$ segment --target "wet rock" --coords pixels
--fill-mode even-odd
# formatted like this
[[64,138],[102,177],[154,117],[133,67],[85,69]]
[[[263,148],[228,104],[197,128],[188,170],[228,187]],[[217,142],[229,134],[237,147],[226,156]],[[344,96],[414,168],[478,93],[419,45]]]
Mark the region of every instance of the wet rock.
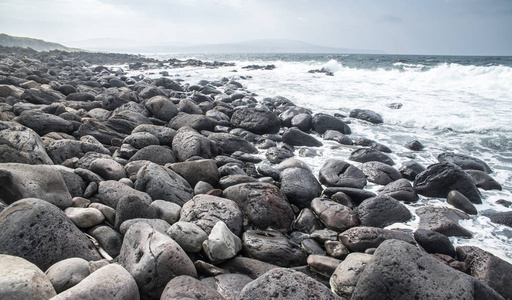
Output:
[[306,233],[310,233],[318,229],[322,229],[323,227],[322,223],[321,223],[313,212],[308,208],[303,208],[293,223],[292,228],[294,230]]
[[477,158],[467,155],[460,154],[456,154],[452,152],[445,152],[438,155],[438,159],[440,163],[452,163],[460,167],[465,170],[477,170],[482,171],[488,174],[492,172],[488,165],[483,161]]
[[450,256],[454,258],[456,254],[455,249],[447,236],[438,232],[429,230],[419,229],[414,232],[414,237],[417,242],[423,249],[429,253],[436,253],[445,254]]
[[340,297],[344,297],[350,299],[355,289],[360,277],[366,266],[371,260],[373,256],[368,254],[360,253],[351,253],[337,266],[330,278],[330,282],[331,290]]
[[146,108],[158,119],[169,122],[170,120],[178,114],[178,110],[172,101],[167,98],[163,96],[156,96],[149,99],[144,103]]
[[383,123],[383,121],[382,116],[373,111],[365,109],[354,109],[350,111],[349,117],[363,120],[375,124],[379,124]]
[[242,237],[242,242],[243,252],[246,256],[272,264],[279,266],[286,267],[297,266],[306,264],[306,256],[301,250],[300,246],[287,238],[285,235],[277,231],[268,231],[247,230]]
[[[410,299],[411,294],[403,291],[412,291],[420,299],[465,299],[497,299],[501,298],[491,288],[468,275],[448,267],[429,255],[414,246],[402,241],[391,240],[385,242],[379,246],[372,259],[366,266],[360,277],[351,299],[373,299],[377,296],[388,299]],[[393,268],[388,267],[393,264]]]
[[201,280],[202,283],[214,289],[218,292],[227,300],[235,300],[239,299],[239,294],[245,285],[246,285],[252,281],[252,279],[246,275],[238,274],[222,274],[212,277],[205,278]]
[[102,223],[105,219],[104,215],[98,210],[94,208],[87,208],[69,207],[64,210],[65,215],[78,227],[81,228],[88,228]]
[[426,170],[426,168],[420,164],[412,160],[403,163],[399,170],[402,176],[406,179],[412,181],[414,181],[415,177],[422,172]]
[[318,273],[327,277],[331,277],[331,276],[337,267],[341,262],[341,260],[331,257],[327,257],[323,255],[309,255],[307,259],[308,266],[315,272]]
[[415,213],[420,217],[419,229],[426,229],[436,231],[447,236],[454,236],[471,237],[472,233],[459,224],[459,221],[465,219],[469,219],[469,216],[462,212],[457,210],[454,210],[444,207],[427,206],[416,209]]
[[472,178],[458,166],[450,163],[440,163],[431,165],[424,171],[416,176],[414,183],[414,187],[417,193],[429,197],[439,197],[446,198],[449,192],[453,190],[457,190],[469,199],[473,203],[478,204],[482,203],[479,192]]
[[193,114],[189,114],[181,112],[176,116],[169,122],[168,127],[169,127],[175,130],[178,130],[183,127],[190,127],[197,131],[207,130],[212,132],[217,124],[214,120],[207,117],[203,115]]
[[134,189],[129,186],[117,181],[109,180],[107,181],[100,181],[98,188],[98,193],[95,197],[100,200],[104,204],[115,209],[117,205],[119,199],[127,195],[134,195],[140,198],[144,199],[144,202],[151,203],[152,199],[147,193],[139,191]]
[[229,259],[234,257],[242,248],[242,244],[240,238],[232,233],[223,221],[218,221],[212,229],[208,237],[203,243],[203,248],[204,252],[208,258],[212,263],[218,263]]
[[327,186],[332,187],[344,187],[363,188],[366,184],[366,178],[364,174],[361,170],[354,166],[341,160],[333,159],[328,159],[324,164],[320,170],[319,175],[319,179],[321,183]]
[[0,299],[27,300],[39,300],[48,299],[56,295],[56,292],[47,276],[35,265],[28,261],[20,257],[2,254],[0,254]]
[[306,133],[297,128],[293,127],[292,128],[286,129],[284,133],[283,134],[283,142],[289,145],[296,146],[321,147],[323,144],[313,136]]
[[448,192],[447,199],[447,203],[448,203],[461,210],[468,214],[475,215],[477,214],[477,211],[474,205],[461,193],[455,190]]
[[294,106],[294,107],[288,109],[283,112],[279,115],[280,121],[281,119],[282,126],[287,127],[291,127],[291,120],[296,116],[302,114],[310,114],[309,110],[305,108],[299,107]]
[[349,208],[343,205],[330,200],[323,200],[320,198],[315,198],[311,203],[311,208],[321,221],[329,228],[338,231],[343,231],[349,228],[354,227],[359,225],[359,220],[356,212]]
[[236,109],[231,117],[231,123],[236,127],[242,128],[251,132],[258,134],[274,133],[278,133],[281,125],[279,118],[272,112],[267,109],[260,107],[241,107]]
[[202,157],[208,159],[212,157],[212,152],[209,140],[190,127],[179,128],[172,142],[172,148],[174,151],[179,162],[180,161],[184,161],[192,157],[197,156]]
[[11,143],[13,147],[26,157],[28,158],[31,163],[38,164],[54,164],[46,152],[45,144],[37,133],[31,129],[16,122],[0,122],[0,132],[0,137],[5,139]]
[[418,196],[415,191],[410,182],[406,179],[399,179],[388,184],[382,188],[378,190],[379,195],[386,195],[392,197],[397,200],[407,202],[415,202],[418,200]]
[[294,155],[295,154],[291,151],[285,148],[281,147],[273,147],[268,149],[265,155],[265,156],[270,163],[274,164],[278,164],[284,161],[289,158],[293,157]]
[[56,263],[46,270],[46,275],[49,279],[58,294],[74,286],[90,275],[89,266],[89,262],[81,258],[69,258],[60,261]]
[[424,149],[424,146],[417,140],[415,140],[410,142],[405,145],[408,149],[415,151],[420,151]]
[[150,163],[140,169],[137,174],[137,178],[135,182],[135,189],[146,192],[148,194],[154,199],[158,199],[172,202],[181,206],[193,197],[193,191],[188,182],[172,170],[153,163]]
[[44,200],[57,206],[62,209],[72,205],[72,198],[69,192],[61,174],[55,166],[37,165],[31,165],[12,163],[0,164],[0,180],[2,184],[0,186],[0,197],[5,203],[10,204],[18,200],[25,198],[36,198]]
[[290,269],[277,268],[268,272],[245,286],[239,295],[241,300],[250,299],[267,299],[271,298],[286,299],[341,299],[333,293],[325,286],[312,278],[298,271]]
[[499,224],[504,225],[511,227],[512,227],[512,213],[511,211],[507,211],[505,212],[489,213],[485,214],[486,216],[490,218],[492,222]]
[[373,248],[377,248],[380,244],[386,240],[393,239],[404,241],[411,244],[415,244],[413,237],[406,233],[399,231],[383,229],[381,228],[360,226],[349,229],[339,235],[339,239],[343,244],[346,247],[352,252],[363,252],[368,249]]
[[461,261],[465,262],[469,267],[471,275],[480,281],[488,285],[501,295],[503,298],[508,299],[512,298],[512,291],[510,287],[512,283],[512,265],[488,252],[474,246],[459,246],[457,249],[457,255]]
[[283,194],[285,194],[290,203],[302,208],[309,207],[311,201],[322,193],[322,187],[313,174],[307,170],[300,168],[289,168],[280,173],[281,188],[280,189]]
[[209,140],[215,143],[219,151],[219,154],[229,155],[237,151],[241,151],[245,153],[256,153],[258,152],[254,145],[247,141],[235,135],[228,133],[213,133],[208,136]]
[[120,254],[117,261],[132,275],[136,282],[142,295],[146,295],[152,298],[158,298],[169,281],[177,276],[186,275],[193,277],[198,277],[193,264],[181,247],[167,235],[156,230],[150,225],[143,223],[136,223],[126,232]]
[[162,294],[160,299],[172,300],[189,299],[203,299],[222,300],[225,298],[214,289],[208,286],[195,278],[185,275],[181,275],[183,276],[178,276],[168,282]]
[[338,259],[344,260],[347,256],[349,253],[348,249],[340,242],[338,241],[326,241],[324,245],[327,255],[331,256]]
[[326,114],[320,113],[313,115],[312,125],[312,129],[318,133],[321,134],[325,133],[328,130],[334,130],[339,132],[343,134],[350,134],[351,130],[349,126],[344,122],[337,118]]
[[194,223],[188,222],[179,221],[171,225],[167,231],[167,234],[182,247],[184,251],[191,252],[200,252],[203,248],[203,242],[208,239],[208,234],[200,227]]
[[483,171],[475,170],[466,170],[466,174],[467,173],[472,177],[474,181],[476,186],[485,190],[502,190],[502,186],[495,180],[493,178]]
[[322,137],[326,140],[333,140],[343,145],[353,145],[353,141],[346,135],[345,135],[338,131],[332,130],[329,130],[325,131]]
[[311,114],[307,113],[301,113],[292,118],[291,123],[291,127],[296,127],[300,130],[304,132],[309,132],[312,126],[312,118]]
[[388,156],[380,151],[376,149],[368,148],[361,148],[352,152],[349,158],[350,160],[362,163],[374,161],[380,162],[391,166],[394,165],[394,161]]
[[[63,259],[74,257],[80,257],[90,261],[101,258],[93,245],[89,240],[67,217],[59,208],[45,201],[39,199],[29,198],[15,202],[4,209],[0,214],[0,252],[3,253],[22,257],[37,265],[40,268],[45,270],[54,263]],[[32,245],[38,245],[36,248]]]
[[405,222],[411,219],[412,216],[407,207],[392,197],[383,195],[379,195],[365,200],[357,207],[357,214],[362,226],[378,227],[382,228],[397,222]]
[[182,206],[180,221],[190,222],[196,224],[209,235],[212,229],[218,221],[223,221],[234,234],[240,235],[242,231],[242,213],[236,203],[231,200],[219,197],[208,195],[197,195]]
[[366,199],[373,197],[377,196],[376,195],[375,193],[369,191],[356,188],[344,187],[329,187],[324,190],[323,194],[327,196],[327,197],[331,197],[337,193],[343,192],[341,193],[343,193],[351,199],[354,203],[358,204],[362,202]]
[[254,228],[265,229],[270,227],[276,230],[281,230],[288,231],[294,218],[294,214],[290,204],[287,200],[285,195],[275,186],[267,183],[253,182],[255,183],[245,183],[232,186],[224,190],[223,196],[234,201],[240,208],[244,215],[245,223],[252,224]]
[[163,200],[155,200],[149,205],[155,209],[158,218],[159,218],[169,223],[170,224],[172,224],[178,221],[180,215],[181,209],[181,207],[177,204]]
[[86,299],[88,300],[97,299],[135,300],[139,299],[139,291],[136,283],[134,279],[126,269],[119,265],[115,264],[111,264],[103,267],[92,273],[79,283],[73,287],[54,297],[53,300],[76,299]]
[[401,178],[402,177],[398,170],[384,163],[376,161],[372,161],[361,164],[361,168],[362,172],[367,176],[368,181],[378,184],[382,185],[386,185],[392,182]]

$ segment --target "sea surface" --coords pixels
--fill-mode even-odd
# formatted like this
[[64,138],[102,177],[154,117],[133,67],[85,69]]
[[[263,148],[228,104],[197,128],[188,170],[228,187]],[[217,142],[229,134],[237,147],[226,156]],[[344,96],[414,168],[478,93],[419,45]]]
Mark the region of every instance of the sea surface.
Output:
[[[360,136],[372,139],[390,147],[396,168],[412,158],[426,166],[437,162],[437,155],[446,151],[470,155],[484,160],[493,170],[492,177],[502,185],[503,191],[481,191],[484,204],[476,205],[479,214],[461,223],[474,234],[471,239],[451,237],[451,241],[456,245],[476,245],[512,263],[512,228],[495,224],[481,214],[487,211],[507,211],[512,210],[494,202],[500,199],[512,201],[512,57],[428,56],[402,55],[279,54],[152,54],[147,56],[162,59],[176,58],[183,59],[194,58],[206,61],[218,61],[233,62],[236,66],[213,69],[193,67],[167,70],[173,79],[182,79],[185,83],[196,84],[201,80],[218,80],[224,77],[237,79],[249,91],[256,93],[259,100],[265,97],[284,96],[296,104],[310,109],[315,113],[339,114],[348,116],[350,110],[357,108],[372,110],[382,115],[385,124],[374,125],[358,120],[351,120],[352,136]],[[348,159],[351,150],[331,141],[323,141],[325,145],[317,150],[322,156],[314,158],[299,158],[310,164],[316,176],[325,160],[331,158]],[[450,206],[445,199],[422,197],[419,202],[407,206],[414,213],[414,209],[426,205]],[[419,140],[425,147],[425,151],[413,152],[403,146],[413,140]],[[417,216],[405,224],[394,224],[387,228],[417,228],[419,220]],[[252,70],[242,69],[248,65],[275,65],[274,70]],[[307,71],[322,68],[333,73],[333,77]],[[149,77],[160,77],[158,69],[143,71]],[[402,103],[401,109],[392,109],[388,107],[392,103]],[[369,184],[366,189],[376,191],[380,186]]]

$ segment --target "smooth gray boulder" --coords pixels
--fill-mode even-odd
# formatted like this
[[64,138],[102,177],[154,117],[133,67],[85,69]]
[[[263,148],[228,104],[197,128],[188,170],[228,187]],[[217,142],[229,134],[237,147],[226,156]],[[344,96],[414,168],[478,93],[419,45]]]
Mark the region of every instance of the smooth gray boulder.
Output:
[[301,272],[290,269],[281,268],[277,268],[271,270],[255,280],[247,284],[240,293],[239,299],[243,300],[250,299],[269,299],[273,298],[278,299],[342,299],[332,292],[324,285]]
[[202,283],[214,289],[223,296],[225,300],[235,300],[239,299],[239,294],[246,285],[253,280],[253,279],[246,275],[233,273],[227,274],[222,274],[212,277],[208,277],[200,280]]
[[350,111],[349,117],[367,121],[374,124],[379,124],[383,123],[383,119],[381,115],[373,111],[366,109],[354,109]]
[[459,220],[469,219],[469,216],[463,212],[445,207],[425,206],[415,210],[415,213],[420,217],[419,228],[436,231],[448,236],[456,236],[471,237],[472,233],[459,224]]
[[72,205],[72,199],[62,175],[57,168],[53,166],[41,165],[30,165],[14,163],[5,163],[0,165],[0,199],[9,204],[13,203],[18,200],[25,198],[36,198],[41,199],[53,204],[62,209],[64,209]]
[[69,207],[64,210],[65,215],[78,227],[81,228],[88,228],[97,225],[101,223],[105,220],[105,216],[97,209],[93,208]]
[[200,252],[203,248],[203,242],[208,239],[208,234],[196,224],[190,222],[178,221],[170,226],[168,230],[167,229],[167,234],[175,241],[186,251],[195,253]]
[[461,193],[455,190],[449,192],[446,198],[448,203],[461,210],[468,214],[475,215],[477,214],[477,211],[474,205]]
[[350,252],[363,252],[370,248],[376,248],[385,241],[391,239],[395,239],[404,241],[408,243],[415,244],[416,242],[412,236],[404,232],[395,230],[391,230],[374,227],[359,226],[348,229],[339,235],[339,239]]
[[73,124],[69,121],[55,115],[42,112],[38,110],[23,111],[16,120],[21,124],[26,126],[32,129],[41,136],[51,132],[63,132],[69,134],[73,132]]
[[360,277],[351,299],[355,300],[362,299],[408,299],[416,297],[420,299],[503,299],[491,288],[470,276],[445,265],[413,245],[397,240],[389,240],[381,244],[374,254],[372,259],[366,266]]
[[365,174],[358,168],[344,161],[336,159],[328,159],[321,168],[319,172],[319,179],[321,183],[329,187],[349,187],[363,189],[367,182]]
[[140,298],[138,287],[134,279],[126,269],[117,264],[109,264],[93,272],[79,283],[54,297],[50,300],[78,299],[89,300],[105,299],[120,300],[139,300]]
[[352,295],[361,275],[361,274],[366,266],[371,260],[373,256],[369,254],[359,253],[355,252],[349,254],[336,268],[329,281],[332,291],[339,296],[349,299]]
[[178,114],[178,110],[172,101],[165,97],[160,95],[151,98],[145,101],[145,107],[158,119],[169,122],[170,120]]
[[231,123],[236,127],[242,128],[251,132],[258,134],[274,133],[278,133],[281,126],[281,123],[279,119],[274,113],[267,109],[262,107],[240,107],[236,108],[231,117]]
[[351,153],[349,158],[350,160],[358,162],[363,163],[374,161],[380,162],[391,166],[394,165],[394,161],[387,155],[380,151],[376,149],[370,148],[362,148],[355,150]]
[[142,295],[152,298],[159,298],[167,283],[176,276],[185,275],[197,277],[197,273],[193,264],[181,247],[172,239],[167,235],[156,230],[151,226],[147,224],[139,222],[131,226],[125,235],[118,261],[134,278]]
[[234,201],[224,198],[208,195],[196,195],[189,201],[183,205],[181,213],[180,221],[189,222],[196,224],[208,234],[210,234],[212,229],[218,221],[223,221],[234,234],[239,235],[242,233],[242,213],[239,207]]
[[220,178],[219,171],[215,160],[207,159],[202,160],[198,160],[175,163],[167,165],[166,166],[181,176],[189,183],[191,187],[195,187],[197,183],[201,181],[209,183],[213,186],[217,185]]
[[46,164],[53,165],[53,162],[47,153],[45,145],[41,138],[35,131],[16,122],[6,122],[0,121],[0,137],[9,141],[14,147],[18,151],[29,159],[29,161],[35,164]]
[[91,163],[90,170],[100,176],[106,180],[119,180],[126,177],[126,173],[122,165],[112,159],[100,159],[95,160]]
[[315,198],[311,203],[311,208],[318,217],[322,223],[329,228],[333,230],[339,231],[343,231],[349,228],[357,226],[360,224],[356,211],[354,211],[350,208],[344,205],[338,203],[331,200],[319,198]]
[[180,216],[181,208],[178,204],[171,202],[163,200],[155,200],[149,205],[155,209],[158,218],[159,218],[169,223],[170,224],[172,224],[178,221]]
[[173,171],[169,169],[153,163],[149,163],[140,169],[137,174],[137,178],[135,182],[135,189],[142,191],[150,195],[155,200],[163,200],[175,203],[181,206],[193,197],[193,189],[185,179]]
[[405,205],[401,203],[397,200],[389,196],[384,195],[380,195],[364,200],[357,208],[357,214],[362,226],[378,227],[382,228],[398,222],[405,222],[411,219],[412,215]]
[[0,214],[0,253],[8,254],[22,257],[35,264],[40,268],[45,270],[53,264],[61,260],[72,257],[79,257],[90,261],[100,259],[100,256],[96,249],[89,239],[71,222],[64,212],[52,204],[40,199],[29,198],[15,202],[4,209]]
[[46,270],[45,274],[49,279],[58,294],[74,286],[90,275],[89,266],[89,262],[84,259],[75,257],[62,260],[54,264]]
[[489,175],[483,171],[477,170],[465,170],[473,179],[475,183],[476,186],[485,190],[502,190],[502,186],[494,179]]
[[322,187],[313,174],[308,170],[301,168],[287,168],[280,173],[280,179],[281,185],[280,189],[283,194],[285,194],[290,203],[302,208],[309,207],[312,200],[315,198],[320,196],[322,192]]
[[144,199],[147,203],[151,203],[152,199],[147,193],[136,190],[133,188],[118,181],[110,180],[106,181],[101,181],[98,186],[98,193],[94,196],[98,199],[104,204],[110,207],[115,209],[120,198],[127,195],[135,195]]
[[56,295],[56,292],[47,276],[34,264],[20,257],[4,254],[0,254],[0,299],[19,300],[46,300]]
[[134,154],[130,157],[129,162],[138,161],[136,160],[150,161],[159,165],[164,165],[168,163],[175,163],[177,160],[175,155],[171,148],[167,146],[155,145],[149,145],[139,150]]
[[121,234],[110,226],[106,225],[100,225],[91,228],[87,230],[87,233],[96,239],[99,244],[107,253],[109,255],[113,258],[117,257],[119,255],[122,244],[123,238]]
[[156,211],[145,199],[140,197],[136,195],[125,195],[120,198],[117,203],[116,210],[116,214],[114,226],[117,229],[119,229],[122,223],[128,220],[138,218],[153,219],[157,217]]
[[50,143],[47,148],[47,152],[50,157],[55,164],[61,164],[68,159],[76,157],[80,159],[88,153],[91,152],[111,156],[110,151],[103,146],[93,143],[83,141],[79,141],[67,139],[63,139],[59,140],[56,140]]
[[397,200],[407,202],[416,202],[419,198],[415,190],[408,179],[402,178],[388,184],[382,188],[378,190],[379,195],[386,195],[392,197]]
[[186,275],[182,275],[174,278],[168,282],[164,289],[160,299],[171,300],[193,299],[216,300],[224,300],[224,297],[214,289],[208,286],[197,279]]
[[173,139],[172,144],[172,148],[176,155],[177,161],[185,161],[190,158],[194,156],[202,157],[208,159],[212,157],[212,151],[211,147],[210,142],[206,137],[200,134],[195,130],[190,127],[186,126],[179,129]]
[[438,232],[424,229],[417,229],[414,233],[414,237],[417,242],[427,253],[436,253],[445,254],[450,256],[454,258],[456,254],[455,249],[448,237]]
[[458,154],[451,152],[446,152],[439,154],[437,158],[440,163],[451,163],[457,165],[465,170],[477,170],[482,171],[488,174],[493,172],[492,171],[489,166],[483,161],[477,158],[467,155],[462,154]]
[[180,112],[169,122],[168,127],[169,127],[175,130],[178,130],[184,127],[190,127],[198,131],[206,130],[209,131],[214,131],[214,129],[217,124],[217,122],[203,115],[197,114],[191,114]]
[[403,177],[402,176],[399,171],[392,167],[387,164],[381,162],[375,161],[371,161],[362,164],[361,167],[362,172],[366,175],[368,181],[378,184],[382,185],[386,185]]
[[[156,136],[151,133],[147,132],[135,132],[131,131],[133,132],[123,140],[123,143],[128,144],[132,146],[137,149],[141,149],[148,146],[153,145],[160,145],[160,141],[159,140]],[[136,129],[140,127],[141,126],[151,126],[149,125],[141,125],[136,128]]]
[[344,134],[351,134],[351,129],[346,123],[339,119],[333,116],[321,113],[313,115],[312,125],[312,129],[318,133],[321,134],[325,133],[328,130],[335,130]]
[[171,146],[172,144],[173,139],[176,133],[174,129],[166,127],[156,125],[148,124],[144,124],[138,126],[133,130],[131,134],[142,132],[149,133],[156,137],[159,141],[159,145],[164,145]]

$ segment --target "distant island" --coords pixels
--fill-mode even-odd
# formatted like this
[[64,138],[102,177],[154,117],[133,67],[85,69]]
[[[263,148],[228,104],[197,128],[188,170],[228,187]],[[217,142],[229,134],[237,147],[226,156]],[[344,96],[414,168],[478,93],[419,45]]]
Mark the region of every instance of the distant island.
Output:
[[12,36],[2,33],[0,36],[0,46],[14,47],[31,48],[37,51],[45,51],[58,50],[71,52],[74,51],[92,51],[126,53],[331,53],[354,54],[384,54],[384,51],[364,49],[340,48],[322,46],[295,40],[279,39],[265,39],[231,43],[203,44],[196,44],[198,45],[172,43],[157,45],[149,45],[133,41],[113,39],[92,39],[73,43],[76,48],[65,46],[61,44],[33,38]]

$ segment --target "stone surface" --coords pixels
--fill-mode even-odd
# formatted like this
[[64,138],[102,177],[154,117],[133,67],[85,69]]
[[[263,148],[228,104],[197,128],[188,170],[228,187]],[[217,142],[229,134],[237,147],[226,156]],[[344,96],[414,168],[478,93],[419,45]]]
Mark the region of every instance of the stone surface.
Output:
[[454,236],[471,237],[472,233],[459,224],[459,221],[465,219],[469,219],[469,216],[463,212],[444,207],[427,206],[416,209],[415,213],[420,217],[419,228],[422,229],[426,229],[436,231],[447,236]]
[[467,173],[472,177],[474,181],[476,186],[485,190],[502,190],[502,186],[494,179],[489,175],[483,171],[477,170],[466,170],[466,174]]
[[35,131],[16,122],[0,122],[2,130],[0,130],[0,137],[9,141],[14,147],[18,151],[29,159],[29,161],[35,164],[53,164],[53,163],[46,151],[45,145],[40,136]]
[[229,155],[237,151],[241,151],[245,153],[257,153],[258,151],[255,146],[251,143],[240,137],[233,134],[227,133],[213,133],[208,136],[208,139],[213,142],[216,146],[218,150],[219,154]]
[[199,181],[207,182],[213,186],[217,185],[220,178],[219,170],[216,164],[215,160],[207,159],[201,160],[189,161],[171,164],[166,166],[184,178],[188,182],[190,186],[195,187]]
[[270,163],[274,164],[278,164],[284,161],[289,158],[293,157],[294,153],[290,150],[282,147],[270,147],[265,154],[265,156]]
[[150,161],[156,164],[163,165],[169,163],[173,163],[177,161],[174,152],[167,146],[155,145],[151,145],[143,148],[137,151],[129,160],[129,162],[140,160]]
[[121,197],[117,203],[116,210],[116,214],[114,227],[118,230],[122,223],[128,220],[137,218],[141,218],[152,219],[157,217],[156,212],[154,208],[150,206],[150,202],[148,202],[143,198],[136,195],[126,195]]
[[313,115],[312,125],[312,129],[318,133],[321,134],[325,133],[328,130],[335,130],[344,134],[351,134],[351,129],[347,124],[341,120],[333,116],[321,113]]
[[357,207],[357,214],[362,226],[376,227],[380,227],[382,228],[398,222],[405,222],[411,219],[412,216],[407,207],[392,197],[383,195],[379,195],[365,200]]
[[320,147],[324,144],[314,137],[315,136],[310,135],[295,127],[293,127],[286,130],[283,134],[283,143],[293,146],[301,146],[316,147]]
[[171,300],[191,299],[212,300],[222,300],[225,298],[214,289],[203,283],[195,278],[185,275],[181,275],[183,276],[178,276],[169,281],[165,287],[160,299]]
[[288,231],[294,218],[294,214],[290,204],[287,200],[285,195],[275,186],[267,183],[253,182],[255,183],[244,183],[232,186],[223,191],[223,196],[234,201],[240,208],[244,215],[244,223],[252,224],[256,228],[263,229],[272,228],[276,230],[281,230]]
[[196,224],[208,234],[210,234],[212,229],[218,221],[223,221],[234,234],[239,235],[242,233],[242,213],[238,205],[234,201],[224,198],[208,195],[196,195],[189,201],[183,205],[181,213],[180,221],[189,222]]
[[336,268],[330,278],[330,285],[333,292],[339,296],[348,298],[349,300],[352,295],[361,275],[364,270],[366,266],[371,260],[373,256],[368,254],[360,253],[350,253]]
[[246,285],[241,292],[239,296],[241,300],[250,299],[270,299],[272,298],[279,299],[341,299],[322,284],[308,276],[300,272],[291,269],[277,268],[266,273],[257,279]]
[[115,264],[111,264],[103,267],[92,273],[79,283],[73,287],[59,294],[51,300],[77,299],[92,300],[101,299],[124,300],[136,300],[140,299],[139,291],[136,283],[134,279],[126,269],[119,265]]
[[72,205],[72,198],[69,192],[61,174],[55,166],[37,165],[30,165],[13,163],[0,164],[0,199],[9,204],[24,198],[36,198],[44,200],[57,206],[62,209],[66,208]]
[[375,124],[379,124],[383,123],[383,119],[381,115],[373,111],[365,109],[354,109],[350,111],[349,117],[363,120]]
[[32,129],[41,136],[51,132],[63,132],[69,134],[73,132],[73,126],[71,122],[60,117],[55,115],[45,113],[41,111],[35,110],[31,110],[29,111],[25,111],[21,113],[17,120],[21,124],[26,126]]
[[355,300],[360,299],[411,299],[411,294],[418,299],[500,299],[499,295],[489,287],[470,276],[445,265],[414,246],[399,240],[390,240],[381,244],[374,254],[372,259],[366,266],[360,277],[351,299]]
[[483,161],[477,158],[467,155],[462,154],[458,154],[451,152],[445,152],[438,155],[438,159],[440,163],[446,163],[444,162],[452,163],[460,167],[465,170],[477,170],[482,171],[488,174],[492,172],[488,165]]
[[172,142],[172,148],[176,155],[178,161],[185,161],[190,158],[196,156],[202,157],[208,159],[212,157],[212,152],[209,140],[190,127],[182,127],[177,131],[175,136]]
[[266,231],[248,230],[243,235],[242,240],[243,254],[249,257],[279,266],[286,267],[297,266],[306,264],[306,256],[301,250],[300,246],[289,239],[283,234],[277,231]]
[[410,182],[406,179],[402,178],[392,182],[388,184],[382,188],[378,191],[379,195],[386,195],[392,197],[397,200],[407,202],[416,202],[419,198],[416,192]]
[[403,177],[402,176],[399,171],[392,167],[384,163],[376,161],[372,161],[361,164],[361,168],[362,172],[367,176],[368,181],[378,184],[382,185],[386,185]]
[[280,173],[280,177],[281,185],[280,189],[283,194],[285,194],[289,202],[301,208],[309,207],[312,200],[317,197],[322,193],[322,187],[313,174],[309,171],[302,168],[288,168]]
[[224,222],[220,221],[215,224],[208,237],[203,243],[203,248],[204,252],[208,258],[212,263],[218,263],[223,261],[235,257],[242,248],[242,244],[240,238],[231,232]]
[[184,251],[191,252],[200,252],[203,248],[203,242],[208,239],[208,234],[196,224],[189,222],[180,221],[171,225],[167,231],[167,234],[182,247]]
[[366,184],[366,177],[364,173],[358,168],[348,163],[341,160],[335,159],[328,159],[321,168],[319,172],[319,179],[321,183],[329,187],[349,187],[362,189]]
[[167,98],[163,96],[158,95],[149,99],[144,103],[146,108],[157,118],[164,121],[169,121],[178,114],[177,108],[172,101]]
[[415,241],[412,236],[404,232],[373,227],[367,227],[361,226],[349,229],[339,235],[339,239],[343,244],[346,247],[352,252],[363,252],[368,249],[373,248],[377,248],[380,244],[386,240],[393,239],[401,240],[415,245]]
[[235,300],[239,299],[239,294],[246,285],[252,281],[252,279],[245,275],[232,273],[234,274],[222,274],[212,277],[205,278],[201,280],[202,283],[214,289],[223,296],[225,300]]
[[180,216],[181,208],[178,204],[171,202],[163,200],[155,200],[149,205],[155,209],[157,217],[169,223],[170,224],[172,224],[178,221]]
[[449,192],[446,198],[447,198],[447,203],[448,203],[461,210],[468,214],[476,215],[477,211],[474,205],[461,193],[455,190]]
[[127,195],[135,195],[145,200],[145,202],[150,203],[152,200],[150,196],[147,193],[136,190],[127,185],[124,184],[117,181],[110,180],[108,181],[100,181],[98,188],[98,193],[95,197],[108,206],[115,209],[120,198]]
[[430,197],[439,197],[446,198],[449,192],[453,190],[457,190],[469,199],[473,203],[478,204],[482,203],[481,201],[480,194],[472,178],[458,166],[450,163],[438,163],[430,166],[424,171],[416,176],[414,183],[414,187],[418,194]]
[[322,198],[315,198],[311,203],[311,208],[322,222],[324,224],[329,228],[340,232],[352,227],[358,226],[360,223],[358,218],[357,213],[348,207],[330,200],[322,200]]
[[418,243],[426,252],[431,253],[436,253],[445,254],[450,256],[454,258],[456,254],[455,249],[450,241],[447,236],[438,232],[429,230],[421,229],[415,230],[414,237]]
[[276,133],[280,130],[281,123],[278,117],[272,112],[267,109],[258,107],[243,107],[236,109],[231,117],[231,123],[236,127],[242,128],[257,134]]
[[197,277],[197,273],[193,264],[181,247],[167,235],[156,230],[150,225],[143,223],[136,223],[126,232],[118,261],[134,278],[142,295],[153,298],[158,298],[168,282],[176,276],[185,275]]
[[349,158],[350,160],[358,162],[363,163],[374,161],[380,162],[391,166],[394,165],[394,161],[388,156],[382,152],[376,149],[370,148],[361,148],[352,152]]
[[81,258],[69,258],[60,261],[56,263],[46,270],[46,275],[49,279],[58,294],[74,286],[90,275],[89,266],[89,262]]
[[35,265],[28,261],[20,257],[3,254],[0,254],[0,299],[19,300],[46,300],[56,295],[56,292],[47,276]]
[[69,207],[64,210],[64,212],[69,219],[79,228],[88,228],[102,223],[105,219],[104,215],[97,209],[93,208],[89,208]]
[[90,241],[66,216],[59,208],[45,201],[38,199],[31,198],[18,201],[5,208],[0,214],[0,253],[8,254],[22,257],[35,264],[44,271],[54,263],[67,258],[74,257],[79,257],[89,260],[95,260],[100,258],[99,254]]
[[417,162],[413,160],[411,160],[403,163],[399,170],[402,176],[406,179],[413,181],[418,174],[422,172],[427,169],[424,166]]
[[307,264],[314,272],[318,273],[327,277],[331,277],[331,276],[337,267],[341,262],[341,260],[323,255],[309,255],[307,259]]
[[115,230],[111,227],[106,225],[101,225],[88,229],[87,233],[96,239],[101,247],[113,258],[117,257],[119,255],[122,244],[123,238],[120,233]]

